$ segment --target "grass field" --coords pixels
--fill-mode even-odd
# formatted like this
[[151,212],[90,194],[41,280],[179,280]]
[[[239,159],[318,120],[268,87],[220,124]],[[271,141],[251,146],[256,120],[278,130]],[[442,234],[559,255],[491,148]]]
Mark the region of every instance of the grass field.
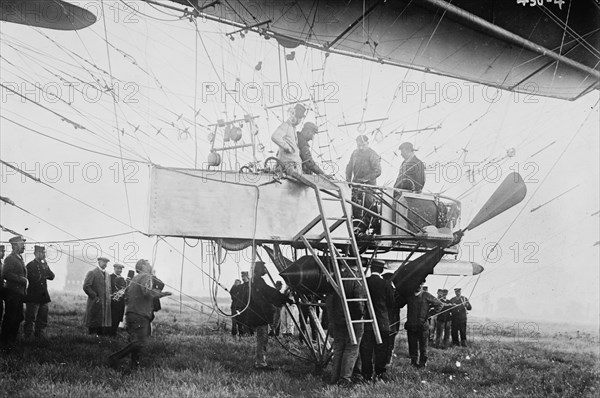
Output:
[[561,397],[597,397],[600,390],[598,340],[598,333],[529,323],[494,322],[472,321],[470,331],[473,338],[469,347],[444,350],[430,349],[429,367],[424,370],[414,369],[408,365],[406,337],[402,332],[397,341],[394,362],[389,370],[391,381],[345,389],[327,384],[330,368],[321,373],[316,372],[313,365],[290,355],[271,339],[269,345],[269,360],[278,370],[267,373],[253,370],[254,338],[234,339],[213,314],[202,313],[189,301],[179,313],[179,303],[163,299],[163,310],[157,313],[152,341],[142,359],[141,368],[131,374],[107,367],[107,355],[126,344],[126,334],[114,339],[87,335],[81,323],[85,301],[83,296],[53,294],[47,340],[22,343],[16,351],[0,357],[0,396],[13,397],[293,397]]

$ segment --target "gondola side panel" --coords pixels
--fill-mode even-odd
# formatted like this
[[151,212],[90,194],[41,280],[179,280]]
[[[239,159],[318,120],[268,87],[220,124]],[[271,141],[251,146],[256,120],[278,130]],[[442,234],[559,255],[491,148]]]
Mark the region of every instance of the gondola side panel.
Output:
[[[152,169],[151,180],[149,220],[148,234],[166,236],[189,237],[209,239],[255,239],[260,242],[291,242],[294,236],[313,219],[320,214],[313,189],[296,182],[285,180],[277,182],[269,175],[245,175],[233,172],[181,169],[166,169],[157,167]],[[342,217],[342,211],[340,202],[323,202],[328,217]],[[323,231],[320,224],[306,234],[308,239],[314,239]],[[334,235],[343,236],[343,228],[339,228]]]

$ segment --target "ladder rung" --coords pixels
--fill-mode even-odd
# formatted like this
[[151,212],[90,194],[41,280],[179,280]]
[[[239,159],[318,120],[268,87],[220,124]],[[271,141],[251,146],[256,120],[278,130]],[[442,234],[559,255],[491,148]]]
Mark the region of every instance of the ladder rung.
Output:
[[342,281],[347,280],[362,280],[362,278],[360,277],[342,277],[341,279]]
[[355,298],[351,299],[347,299],[346,301],[351,302],[358,302],[367,301],[367,299],[365,298]]
[[336,256],[336,259],[341,260],[356,260],[360,259],[358,257],[354,257]]
[[335,198],[325,197],[321,199],[324,201],[338,201],[339,203],[340,199],[339,198]]
[[331,237],[331,240],[341,241],[340,240],[351,242],[352,241],[351,238],[337,237]]
[[338,221],[343,220],[347,220],[347,218],[345,217],[327,217],[326,220],[334,220]]
[[361,320],[353,320],[350,322],[355,323],[370,323],[374,322],[370,319],[363,319]]

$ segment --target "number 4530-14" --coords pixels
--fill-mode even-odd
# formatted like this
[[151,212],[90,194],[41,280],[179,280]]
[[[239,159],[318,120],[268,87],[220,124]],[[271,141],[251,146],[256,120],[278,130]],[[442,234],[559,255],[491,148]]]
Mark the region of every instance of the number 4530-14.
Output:
[[557,5],[561,11],[563,6],[566,3],[565,0],[516,0],[516,3],[525,6],[529,5],[531,7],[540,6],[544,6],[545,3],[551,3]]

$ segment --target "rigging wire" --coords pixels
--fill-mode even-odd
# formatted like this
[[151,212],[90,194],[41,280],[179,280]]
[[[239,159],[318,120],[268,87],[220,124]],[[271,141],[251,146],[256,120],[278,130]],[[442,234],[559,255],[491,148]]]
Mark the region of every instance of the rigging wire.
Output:
[[[563,54],[563,49],[565,38],[567,32],[567,28],[571,10],[572,2],[569,2],[568,6],[566,19],[559,49],[558,54]],[[555,62],[554,70],[552,80],[552,84],[554,83],[558,69],[559,62]]]
[[408,71],[407,72],[408,74]]
[[[484,265],[487,264],[489,257],[498,245],[499,243],[506,235],[515,223],[539,190],[564,155],[580,132],[581,132],[583,127],[593,112],[593,108],[596,108],[600,102],[600,100],[598,100],[588,114],[588,115],[584,120],[568,142],[564,147],[539,184],[529,198],[521,208],[514,218],[489,252],[484,260]],[[479,274],[471,292],[470,296],[472,295],[479,281],[481,274]]]
[[[194,35],[195,41],[195,53],[194,59],[195,63],[194,76],[194,105],[193,103],[194,111],[194,168],[197,168],[198,156],[198,141],[197,120],[197,116],[199,111],[197,105],[198,76],[198,35]],[[197,21],[198,20],[194,19],[194,23],[197,30]]]
[[[106,50],[110,76],[111,76],[111,92],[113,100],[113,106],[115,121],[116,132],[118,139],[120,159],[121,170],[124,176],[125,174],[125,168],[123,158],[123,154],[121,142],[121,138],[119,126],[119,121],[116,104],[117,100],[115,96],[114,89],[114,83],[112,69],[112,64],[110,54],[110,50],[108,44],[108,34],[106,24],[106,18],[102,18],[103,22],[104,32],[106,43]],[[129,224],[132,224],[131,208],[130,203],[129,195],[127,187],[127,183],[125,179],[123,179],[123,185],[125,193],[129,220]],[[105,16],[104,1],[105,0],[101,0],[102,11]],[[135,234],[133,238],[135,239]]]

